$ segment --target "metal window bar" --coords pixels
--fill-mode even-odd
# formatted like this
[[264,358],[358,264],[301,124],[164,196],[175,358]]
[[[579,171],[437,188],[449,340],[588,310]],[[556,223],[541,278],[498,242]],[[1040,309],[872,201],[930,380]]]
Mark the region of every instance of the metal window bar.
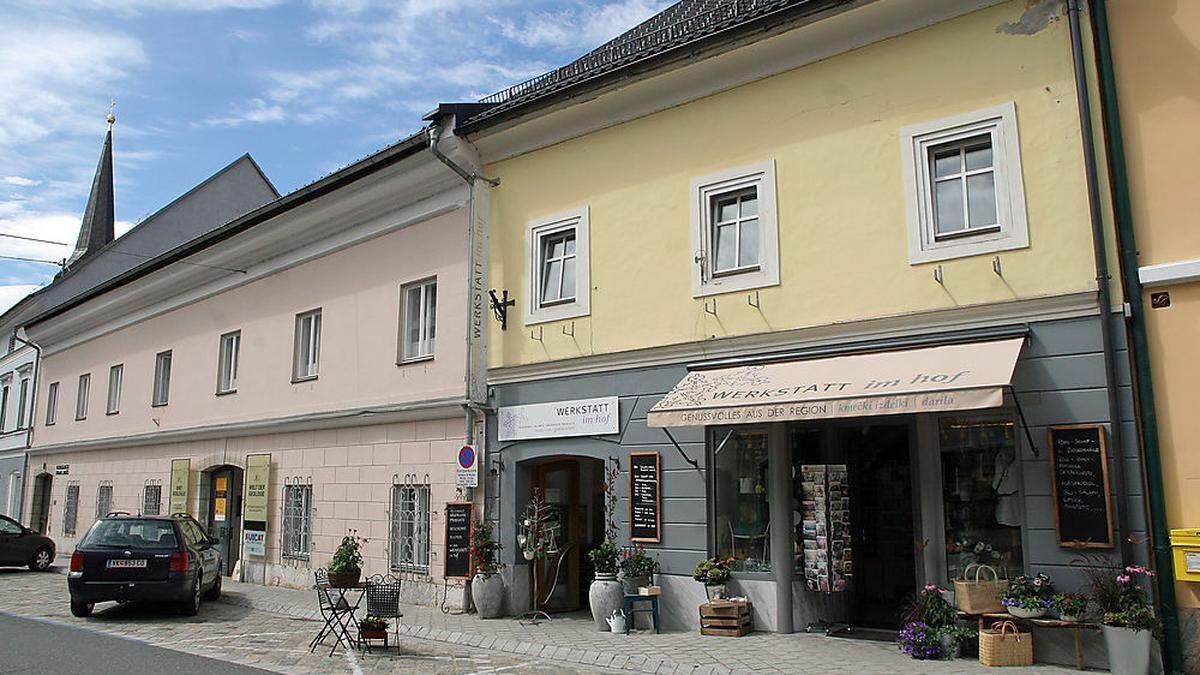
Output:
[[66,536],[75,536],[77,528],[78,504],[79,500],[80,488],[78,484],[69,484],[67,487],[63,516],[63,531]]
[[110,485],[100,485],[97,492],[96,509],[96,520],[100,519],[112,511],[112,503],[113,487]]
[[429,573],[430,495],[430,486],[426,484],[402,484],[392,486],[392,491],[389,546],[391,569],[425,574]]
[[153,484],[147,484],[144,488],[142,515],[161,515],[161,485]]
[[311,507],[312,489],[311,485],[286,485],[284,489],[284,514],[281,540],[282,556],[291,559],[308,560],[310,547]]

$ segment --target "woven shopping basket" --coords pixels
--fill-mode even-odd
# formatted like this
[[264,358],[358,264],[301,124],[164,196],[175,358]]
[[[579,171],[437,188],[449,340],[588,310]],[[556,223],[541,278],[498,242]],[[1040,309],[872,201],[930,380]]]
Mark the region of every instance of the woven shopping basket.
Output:
[[994,623],[990,629],[981,629],[979,635],[979,662],[986,666],[1029,666],[1033,664],[1033,636],[1030,632],[1021,633],[1013,621],[999,621]]
[[[1000,579],[995,569],[990,566],[972,563],[963,569],[962,578],[954,580],[955,602],[960,610],[969,614],[980,614],[1006,611],[1000,599],[1009,587],[1008,579]],[[992,579],[982,578],[985,570],[991,574]],[[968,577],[974,569],[974,578]]]

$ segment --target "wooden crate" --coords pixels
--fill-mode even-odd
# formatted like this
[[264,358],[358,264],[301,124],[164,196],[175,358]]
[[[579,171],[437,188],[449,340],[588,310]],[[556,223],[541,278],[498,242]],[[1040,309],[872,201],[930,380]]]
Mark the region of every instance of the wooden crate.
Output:
[[707,635],[737,637],[753,632],[752,604],[747,601],[716,600],[702,604],[699,609],[702,635]]

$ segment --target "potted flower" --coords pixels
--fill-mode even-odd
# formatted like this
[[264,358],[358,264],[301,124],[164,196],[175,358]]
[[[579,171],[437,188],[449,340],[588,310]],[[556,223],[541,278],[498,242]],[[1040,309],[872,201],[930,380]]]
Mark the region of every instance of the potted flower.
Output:
[[960,658],[964,645],[978,638],[977,628],[954,624],[937,627],[936,630],[939,641],[943,659],[952,660]]
[[386,618],[371,616],[367,616],[359,622],[360,636],[364,639],[386,639],[389,626],[389,622]]
[[335,551],[327,568],[329,583],[331,587],[348,587],[355,586],[359,582],[362,570],[362,563],[361,546],[368,541],[357,536],[355,530],[350,530]]
[[480,618],[487,619],[500,617],[503,613],[505,592],[504,581],[498,572],[502,564],[498,559],[498,552],[502,547],[494,538],[493,526],[485,521],[477,520],[474,525],[471,538],[471,554],[475,571],[471,584],[472,598]]
[[658,570],[658,563],[646,553],[644,546],[640,544],[635,544],[621,549],[620,553],[619,566],[622,575],[623,591],[628,594],[638,594],[638,589],[652,584],[652,577]]
[[726,586],[732,575],[730,566],[734,560],[730,557],[715,557],[703,560],[698,563],[693,573],[693,579],[705,585],[706,596],[710,599],[726,597]]
[[1006,607],[1009,613],[1018,618],[1037,618],[1043,616],[1053,605],[1054,589],[1050,579],[1047,575],[1040,573],[1034,576],[1022,575],[1012,581],[1001,599],[1002,604]]
[[1155,573],[1144,567],[1130,565],[1121,570],[1104,567],[1092,567],[1087,570],[1092,585],[1092,597],[1102,614],[1101,623],[1108,654],[1110,670],[1114,675],[1145,675],[1150,672],[1150,658],[1152,642],[1161,633],[1162,623],[1155,614],[1147,594],[1139,583],[1139,579],[1153,577]]
[[1054,608],[1059,613],[1060,619],[1064,621],[1075,622],[1081,621],[1088,605],[1088,599],[1086,595],[1082,593],[1065,592],[1054,595],[1052,599]]
[[910,603],[903,617],[907,630],[902,630],[897,642],[906,653],[918,659],[932,658],[917,643],[926,638],[915,638],[918,633],[924,636],[925,632],[929,632],[939,645],[939,654],[943,657],[951,659],[958,658],[964,637],[970,633],[959,628],[957,624],[957,610],[945,600],[945,589],[931,583],[925,586],[921,593]]
[[942,653],[941,631],[935,627],[931,627],[922,621],[913,621],[905,624],[899,634],[897,641],[899,649],[914,659],[920,660],[941,659]]
[[600,545],[587,552],[596,576],[589,589],[589,602],[595,624],[600,631],[610,630],[607,620],[615,611],[623,606],[623,594],[622,584],[616,578],[618,567],[619,548],[615,542],[607,538]]

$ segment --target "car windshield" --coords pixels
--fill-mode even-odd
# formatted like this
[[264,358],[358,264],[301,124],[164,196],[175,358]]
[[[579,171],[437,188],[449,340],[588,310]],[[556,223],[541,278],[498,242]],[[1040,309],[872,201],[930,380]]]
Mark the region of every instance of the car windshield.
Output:
[[109,519],[98,521],[87,534],[80,546],[123,548],[177,548],[177,542],[172,522],[163,520],[135,519]]

